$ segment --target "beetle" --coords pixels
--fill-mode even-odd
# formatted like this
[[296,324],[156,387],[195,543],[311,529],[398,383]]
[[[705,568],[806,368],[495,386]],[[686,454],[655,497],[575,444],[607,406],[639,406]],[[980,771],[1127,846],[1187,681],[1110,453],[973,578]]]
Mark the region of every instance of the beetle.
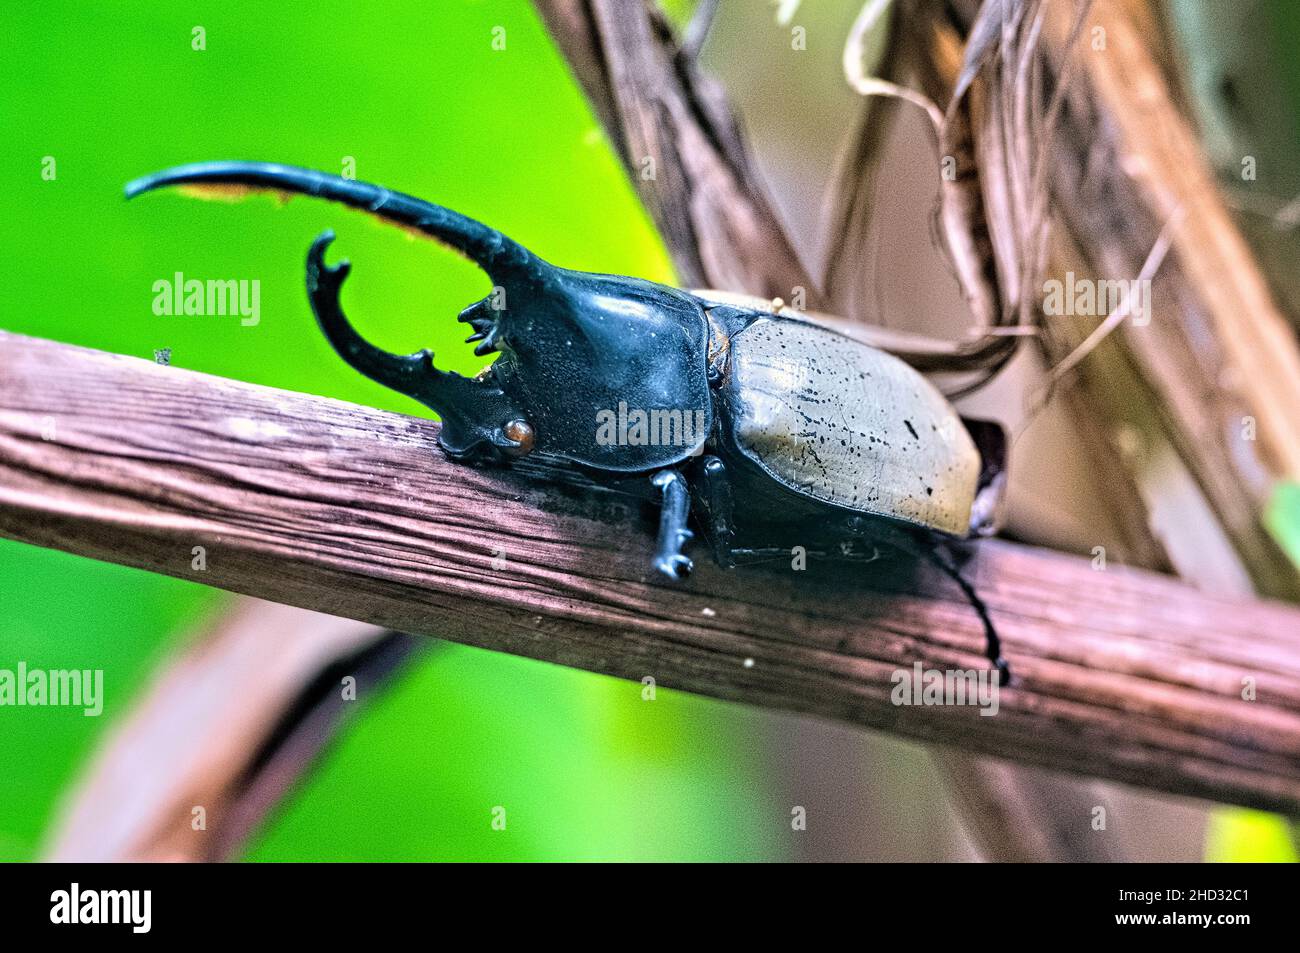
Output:
[[1005,437],[996,423],[964,420],[925,377],[899,359],[776,303],[716,292],[693,293],[634,277],[578,272],[551,265],[502,233],[453,210],[378,186],[293,166],[224,160],[180,166],[134,180],[126,189],[128,198],[168,185],[218,192],[268,190],[335,200],[436,240],[474,261],[493,281],[492,293],[460,312],[478,356],[498,356],[474,379],[436,368],[429,350],[397,356],[365,341],[343,314],[339,293],[351,265],[324,262],[332,231],[318,236],[307,254],[306,282],[311,307],[326,338],[347,363],[367,377],[424,403],[441,417],[440,448],[456,460],[506,462],[530,454],[567,462],[598,476],[648,475],[661,507],[654,568],[674,581],[690,574],[691,515],[720,566],[790,555],[792,540],[808,552],[875,560],[885,550],[928,560],[957,583],[983,622],[987,656],[1006,685],[1011,676],[986,606],[943,548],[946,541],[991,533],[1004,479]]

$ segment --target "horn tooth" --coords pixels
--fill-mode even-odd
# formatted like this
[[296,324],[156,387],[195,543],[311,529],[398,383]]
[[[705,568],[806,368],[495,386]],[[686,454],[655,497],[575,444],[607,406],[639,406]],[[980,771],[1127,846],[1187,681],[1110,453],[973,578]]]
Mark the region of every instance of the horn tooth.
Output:
[[481,330],[495,322],[495,314],[485,313],[486,309],[481,301],[462,310],[457,316],[457,322],[468,323]]
[[470,322],[475,332],[466,339],[466,343],[481,341],[494,346],[499,338],[500,332],[495,322],[490,319],[476,319]]
[[475,355],[482,356],[497,351],[500,334],[499,328],[494,325],[483,335],[482,341],[475,347]]

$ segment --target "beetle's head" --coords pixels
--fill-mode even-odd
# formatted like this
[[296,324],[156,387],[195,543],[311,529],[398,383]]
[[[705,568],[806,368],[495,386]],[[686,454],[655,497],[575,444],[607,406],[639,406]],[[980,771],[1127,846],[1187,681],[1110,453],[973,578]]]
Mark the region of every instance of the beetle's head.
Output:
[[517,456],[536,450],[606,470],[637,471],[669,465],[700,451],[713,422],[706,367],[708,325],[702,305],[693,295],[640,279],[576,272],[553,266],[499,232],[452,210],[369,184],[294,167],[264,163],[220,162],[178,167],[130,183],[128,197],[168,184],[215,190],[268,189],[340,201],[447,244],[477,264],[493,283],[489,294],[460,312],[459,320],[471,326],[476,355],[500,354],[492,365],[474,379],[435,368],[429,351],[403,356],[382,351],[364,340],[343,315],[338,296],[350,265],[326,265],[323,254],[334,235],[328,231],[313,243],[306,262],[309,297],[320,326],[339,354],[358,371],[427,405],[442,417],[441,446],[454,456]]

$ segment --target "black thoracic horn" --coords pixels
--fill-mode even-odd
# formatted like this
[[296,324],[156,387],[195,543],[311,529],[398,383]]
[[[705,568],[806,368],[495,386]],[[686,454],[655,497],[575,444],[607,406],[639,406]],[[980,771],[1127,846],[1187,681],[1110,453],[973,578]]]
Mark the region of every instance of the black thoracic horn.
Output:
[[273,163],[236,161],[214,161],[178,166],[138,178],[125,186],[128,198],[165,186],[234,187],[279,191],[336,201],[422,233],[448,245],[477,263],[499,287],[524,282],[549,270],[546,265],[529,251],[498,231],[450,209],[405,194],[393,192],[379,186],[303,168]]
[[[323,255],[334,235],[327,231],[312,244],[307,260],[307,289],[312,308],[329,342],[348,363],[370,378],[420,401],[439,413],[443,423],[438,442],[452,456],[467,456],[489,446],[496,454],[517,455],[531,448],[531,441],[520,438],[522,415],[495,381],[472,379],[434,368],[430,351],[401,356],[375,347],[355,330],[342,311],[338,295],[350,268],[346,260],[333,267],[325,264]],[[181,166],[139,178],[126,186],[127,198],[164,186],[189,186],[204,189],[263,189],[331,199],[433,237],[471,258],[498,286],[519,287],[540,279],[554,269],[500,232],[444,207],[368,184],[301,168],[269,163],[219,161]]]

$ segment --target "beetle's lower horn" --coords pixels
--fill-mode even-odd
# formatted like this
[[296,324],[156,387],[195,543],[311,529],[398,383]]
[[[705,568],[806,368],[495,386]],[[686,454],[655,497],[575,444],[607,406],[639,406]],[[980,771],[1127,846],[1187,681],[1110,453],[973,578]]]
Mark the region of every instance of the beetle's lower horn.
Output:
[[307,287],[312,309],[323,332],[336,351],[355,369],[375,381],[417,399],[421,399],[431,365],[431,356],[427,350],[408,355],[399,355],[376,347],[359,334],[343,313],[339,301],[340,290],[351,269],[350,263],[345,260],[334,266],[325,265],[324,253],[334,239],[333,231],[326,231],[313,242],[307,257]]
[[335,201],[370,213],[385,220],[421,232],[456,249],[477,263],[500,286],[528,277],[541,263],[532,253],[498,231],[448,208],[371,184],[292,166],[261,162],[219,161],[178,166],[136,179],[125,187],[128,198],[165,186],[188,186],[198,189],[258,189],[305,195]]
[[417,400],[434,410],[443,419],[439,442],[445,451],[457,458],[484,451],[501,456],[518,456],[531,450],[533,438],[530,428],[526,434],[520,428],[525,418],[498,387],[484,380],[475,380],[435,368],[431,351],[424,350],[408,355],[395,354],[376,347],[358,333],[342,311],[339,298],[341,287],[351,269],[347,260],[331,267],[324,262],[324,253],[335,236],[328,230],[315,240],[307,256],[307,286],[312,309],[325,336],[344,360],[365,376]]

